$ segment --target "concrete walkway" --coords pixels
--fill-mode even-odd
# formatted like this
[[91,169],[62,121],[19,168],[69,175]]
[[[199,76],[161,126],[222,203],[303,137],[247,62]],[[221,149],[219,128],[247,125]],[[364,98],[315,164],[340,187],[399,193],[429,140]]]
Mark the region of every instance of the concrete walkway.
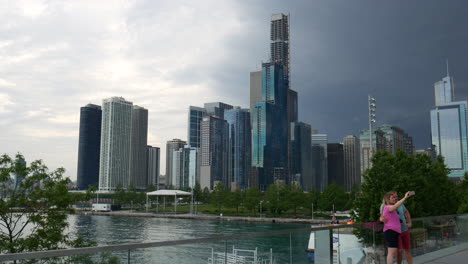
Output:
[[468,263],[468,243],[464,243],[459,245],[425,254],[414,258],[414,263],[419,264],[425,263],[428,264],[437,264]]

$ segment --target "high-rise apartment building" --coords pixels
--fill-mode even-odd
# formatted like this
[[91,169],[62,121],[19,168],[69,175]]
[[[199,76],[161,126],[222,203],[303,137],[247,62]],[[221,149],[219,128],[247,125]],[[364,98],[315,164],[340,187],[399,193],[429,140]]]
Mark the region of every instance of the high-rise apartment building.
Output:
[[303,190],[309,191],[313,189],[314,183],[313,184],[312,167],[311,136],[311,125],[301,122],[294,122],[290,124],[291,146],[291,156],[292,158],[290,162],[290,176],[289,183],[298,182]]
[[100,106],[92,104],[88,104],[80,109],[80,123],[79,138],[78,155],[77,178],[77,188],[80,190],[85,190],[91,185],[97,187],[99,182],[99,169],[100,159],[101,137],[101,133],[102,111]]
[[148,123],[148,110],[140,106],[134,105],[132,113],[132,125],[131,148],[131,156],[130,179],[130,184],[137,189],[141,190],[146,189],[148,185],[147,162],[147,145]]
[[173,170],[172,168],[174,178],[172,179],[173,185],[176,189],[189,188],[194,188],[197,180],[199,177],[199,171],[197,166],[198,160],[199,155],[198,154],[199,148],[191,147],[187,145],[182,148],[174,152],[173,159]]
[[327,170],[328,176],[328,185],[334,182],[338,185],[344,188],[345,187],[344,164],[344,151],[343,144],[339,143],[327,143],[327,160],[328,172]]
[[407,135],[404,132],[400,127],[392,125],[382,125],[378,128],[384,133],[385,141],[385,150],[391,153],[395,153],[399,149],[404,150],[404,140]]
[[[369,140],[370,142],[369,135],[369,130],[361,130],[359,138],[360,145],[361,171],[361,182],[363,182],[362,176],[367,169],[371,168],[371,159],[372,155]],[[372,140],[373,147],[372,149],[374,153],[381,150],[386,150],[386,139],[382,130],[378,129],[373,131]]]
[[350,192],[353,185],[360,185],[361,181],[361,169],[360,162],[361,164],[360,155],[360,141],[358,137],[353,135],[345,137],[343,141],[344,161],[344,186],[346,192]]
[[194,106],[190,106],[189,108],[188,123],[188,129],[187,133],[188,139],[188,144],[192,147],[200,148],[201,134],[201,122],[203,118],[203,117],[207,115],[206,109],[204,108]]
[[148,145],[147,148],[147,171],[148,185],[152,185],[156,187],[157,188],[159,188],[160,165],[160,148],[158,147],[153,147]]
[[468,171],[468,140],[467,136],[468,132],[468,105],[467,101],[454,101],[455,96],[454,91],[454,83],[447,70],[447,76],[442,81],[436,82],[434,86],[435,90],[435,108],[430,112],[431,122],[431,129],[432,143],[435,147],[437,154],[443,156],[445,164],[450,170],[449,177],[455,179],[463,177],[464,173]]
[[311,147],[312,165],[312,178],[314,179],[313,184],[314,184],[312,188],[322,192],[328,185],[328,175],[327,152],[328,154],[327,148],[328,138],[326,134],[311,134],[311,141],[312,149]]
[[233,109],[233,106],[231,105],[220,102],[214,102],[210,103],[205,103],[204,105],[204,109],[206,109],[206,111],[207,115],[214,116],[219,118],[224,119],[224,113],[226,110]]
[[99,190],[110,191],[115,190],[119,185],[123,188],[128,188],[130,181],[131,140],[132,128],[132,116],[133,104],[121,97],[113,97],[103,100],[102,113],[101,140],[100,165],[99,184]]
[[239,189],[246,190],[249,186],[251,167],[251,125],[249,109],[242,109],[238,106],[233,109],[225,111],[224,116],[228,124],[228,136],[229,140],[228,145],[228,180],[231,186],[231,190],[235,190]]
[[415,147],[413,143],[413,139],[412,137],[405,134],[403,138],[403,149],[407,154],[412,155],[415,153]]
[[211,191],[217,183],[222,183],[226,188],[230,187],[227,175],[228,165],[228,124],[226,120],[215,116],[208,116],[203,118],[202,122],[201,155],[200,178],[200,184],[202,189],[208,187]]
[[185,141],[178,139],[172,139],[174,140],[167,141],[166,146],[166,182],[167,187],[172,186],[174,185],[173,180],[175,178],[173,170],[173,158],[174,152],[179,150],[179,149],[184,147],[187,143]]

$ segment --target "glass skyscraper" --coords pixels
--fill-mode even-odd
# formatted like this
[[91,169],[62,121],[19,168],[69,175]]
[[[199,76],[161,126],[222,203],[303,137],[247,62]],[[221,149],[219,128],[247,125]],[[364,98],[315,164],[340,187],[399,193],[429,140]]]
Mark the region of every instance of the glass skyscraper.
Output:
[[328,138],[326,134],[311,134],[311,142],[312,170],[313,184],[312,189],[320,191],[324,191],[325,187],[328,186],[328,173],[327,152],[327,148]]
[[152,185],[159,189],[160,164],[160,148],[158,147],[153,147],[148,145],[147,148],[147,169],[148,181],[148,185]]
[[224,111],[224,116],[229,126],[228,136],[229,134],[228,159],[229,159],[228,178],[230,182],[232,190],[245,189],[249,186],[251,166],[251,125],[249,109],[241,109],[237,106],[236,108]]
[[165,178],[166,176],[166,181],[165,183],[167,187],[174,185],[173,181],[172,181],[174,177],[173,173],[173,158],[174,152],[179,150],[179,149],[184,147],[187,143],[188,142],[178,139],[174,139],[166,142],[166,173]]
[[79,190],[85,190],[91,185],[97,187],[99,180],[99,173],[101,132],[102,112],[100,105],[89,104],[80,108],[80,121],[79,140],[78,155],[77,178],[77,186]]
[[313,186],[312,169],[311,135],[311,125],[301,122],[295,122],[290,124],[291,146],[291,150],[290,173],[291,177],[289,180],[290,183],[299,182],[302,189],[307,191],[312,190]]
[[147,145],[148,123],[148,110],[140,106],[134,105],[132,113],[132,126],[131,149],[130,177],[130,184],[137,189],[141,190],[146,189],[148,185],[147,162]]
[[361,163],[360,156],[360,142],[358,137],[353,135],[345,137],[343,141],[344,159],[344,176],[345,180],[344,184],[345,188],[345,191],[350,192],[353,185],[359,185],[361,182],[361,175],[360,170],[361,172],[360,163]]
[[447,76],[441,81],[434,83],[435,95],[435,108],[430,112],[431,122],[431,129],[432,143],[435,147],[437,154],[443,156],[446,166],[451,170],[448,177],[456,178],[463,177],[464,173],[468,171],[468,147],[467,134],[468,114],[467,101],[454,101],[455,96],[454,91],[454,83],[447,70]]
[[199,173],[197,167],[198,157],[198,153],[199,149],[188,145],[187,145],[174,152],[173,159],[173,177],[172,181],[175,188],[179,189],[186,188],[194,188]]

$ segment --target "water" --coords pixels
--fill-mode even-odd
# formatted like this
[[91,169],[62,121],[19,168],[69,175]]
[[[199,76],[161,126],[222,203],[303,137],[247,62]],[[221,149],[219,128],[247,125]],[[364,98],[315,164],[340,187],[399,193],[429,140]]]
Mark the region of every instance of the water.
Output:
[[[188,239],[262,232],[307,228],[311,225],[297,224],[284,224],[265,222],[261,223],[234,221],[208,220],[169,219],[159,218],[132,217],[116,216],[101,216],[69,215],[69,231],[84,238],[95,241],[101,246],[106,245]],[[207,259],[211,256],[211,247],[220,252],[225,250],[225,241],[211,243],[204,243],[136,250],[131,252],[131,263],[207,263]],[[260,253],[269,253],[271,247],[276,263],[290,263],[290,235],[286,235],[265,237],[240,240],[227,241],[228,252],[232,250],[232,245],[237,248],[254,250],[257,246]],[[292,234],[291,239],[292,251],[292,263],[309,263],[306,251],[308,244],[310,232]],[[127,263],[127,252],[116,252],[111,254],[121,257],[122,263]]]

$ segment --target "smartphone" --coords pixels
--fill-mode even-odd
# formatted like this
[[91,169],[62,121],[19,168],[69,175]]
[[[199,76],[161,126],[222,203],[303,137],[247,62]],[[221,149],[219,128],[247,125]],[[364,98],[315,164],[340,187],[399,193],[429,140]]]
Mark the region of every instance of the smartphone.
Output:
[[411,195],[415,195],[415,191],[409,191],[410,196]]

